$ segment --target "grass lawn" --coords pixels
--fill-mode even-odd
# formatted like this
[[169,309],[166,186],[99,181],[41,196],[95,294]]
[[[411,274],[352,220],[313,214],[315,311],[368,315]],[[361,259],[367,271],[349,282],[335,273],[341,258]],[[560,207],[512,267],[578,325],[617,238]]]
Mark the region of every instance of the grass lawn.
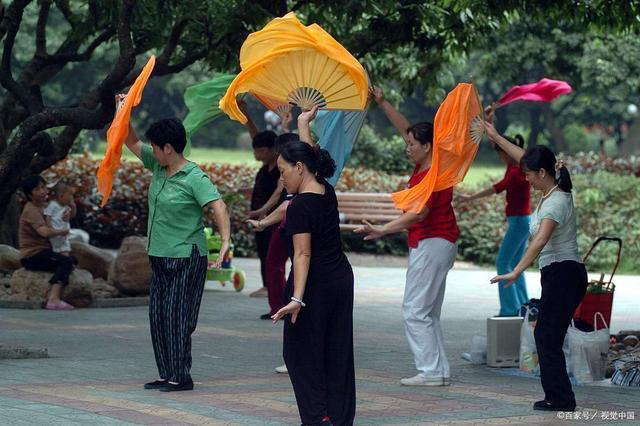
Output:
[[505,166],[499,165],[491,165],[473,164],[466,175],[464,180],[461,185],[463,187],[474,187],[480,184],[488,184],[490,182],[499,180],[504,174],[505,170]]

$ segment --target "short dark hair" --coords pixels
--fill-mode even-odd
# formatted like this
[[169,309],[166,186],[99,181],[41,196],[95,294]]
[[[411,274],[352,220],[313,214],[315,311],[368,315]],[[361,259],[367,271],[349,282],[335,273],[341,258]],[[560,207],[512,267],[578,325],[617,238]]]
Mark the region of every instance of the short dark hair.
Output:
[[412,135],[420,144],[425,145],[427,144],[432,145],[433,143],[433,124],[429,122],[421,122],[412,125],[407,129],[407,133]]
[[257,133],[253,138],[252,143],[252,149],[263,148],[274,148],[277,135],[272,131],[268,130]]
[[177,153],[182,153],[186,145],[186,131],[181,121],[174,118],[169,118],[167,119],[163,119],[152,124],[145,133],[145,136],[152,144],[157,146],[162,149],[169,143]]
[[42,184],[46,184],[45,180],[39,175],[33,175],[26,178],[23,182],[22,189],[24,194],[28,200],[31,200],[31,196],[32,192],[38,185]]

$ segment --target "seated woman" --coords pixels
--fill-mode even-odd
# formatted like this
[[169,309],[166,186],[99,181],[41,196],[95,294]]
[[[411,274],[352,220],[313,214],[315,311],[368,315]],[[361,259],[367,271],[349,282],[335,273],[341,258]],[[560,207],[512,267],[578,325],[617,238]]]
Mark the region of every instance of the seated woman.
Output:
[[[57,230],[47,225],[44,214],[44,210],[47,205],[47,189],[44,179],[38,175],[27,177],[23,184],[23,191],[28,201],[25,205],[19,220],[19,242],[21,262],[25,269],[36,271],[46,271],[54,273],[49,282],[51,286],[45,307],[49,310],[70,310],[74,307],[61,300],[62,287],[67,285],[74,266],[71,257],[53,251],[50,244],[49,238],[57,236],[66,236],[69,232],[68,228]],[[70,217],[69,212],[64,219],[68,221]]]

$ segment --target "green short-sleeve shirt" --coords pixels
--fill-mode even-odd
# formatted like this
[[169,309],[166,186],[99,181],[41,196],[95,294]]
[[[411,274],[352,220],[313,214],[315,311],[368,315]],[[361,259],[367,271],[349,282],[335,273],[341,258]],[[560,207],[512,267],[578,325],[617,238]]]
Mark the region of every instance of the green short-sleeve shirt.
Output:
[[205,173],[195,163],[190,162],[171,177],[167,177],[166,167],[160,165],[153,155],[152,148],[148,145],[144,145],[141,151],[141,157],[145,168],[152,170],[153,174],[148,193],[149,214],[147,232],[148,237],[147,250],[150,256],[178,258],[190,257],[193,244],[197,246],[201,256],[207,256],[207,248],[204,229],[202,208],[211,201],[220,199],[220,195],[216,187]]

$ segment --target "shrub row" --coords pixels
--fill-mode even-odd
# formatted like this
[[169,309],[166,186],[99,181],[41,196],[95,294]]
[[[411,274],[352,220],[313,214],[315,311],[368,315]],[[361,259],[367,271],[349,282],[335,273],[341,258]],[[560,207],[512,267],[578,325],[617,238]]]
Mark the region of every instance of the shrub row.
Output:
[[[566,159],[572,171],[578,169],[574,164],[580,164],[580,174],[574,174],[575,200],[579,216],[579,243],[582,253],[586,252],[592,241],[600,235],[622,236],[625,242],[623,257],[625,269],[640,271],[640,198],[637,188],[639,180],[628,172],[638,165],[627,158],[627,162],[599,163],[586,154],[577,160]],[[107,247],[117,247],[126,235],[145,235],[147,216],[147,189],[152,175],[137,162],[124,162],[114,180],[114,188],[108,204],[103,208],[99,207],[100,197],[96,190],[95,175],[99,162],[84,156],[73,156],[57,164],[43,174],[47,180],[62,177],[75,187],[78,213],[73,225],[89,231],[94,244]],[[461,232],[459,243],[459,258],[489,265],[493,263],[505,228],[503,196],[495,196],[455,208]],[[230,208],[236,255],[245,256],[255,254],[255,245],[251,231],[244,222],[249,206],[248,197],[257,168],[249,165],[207,164],[202,166],[219,189]],[[404,187],[407,178],[367,169],[345,169],[336,189],[340,191],[379,192],[393,192]],[[406,241],[403,236],[372,242],[363,242],[359,236],[344,235],[345,247],[350,250],[380,253],[406,254]],[[605,269],[613,263],[613,247],[609,246],[595,253],[590,264],[597,269]],[[592,170],[611,167],[618,174],[600,170]],[[206,217],[207,222],[214,224],[213,217]],[[539,196],[533,195],[533,203],[537,202]]]

